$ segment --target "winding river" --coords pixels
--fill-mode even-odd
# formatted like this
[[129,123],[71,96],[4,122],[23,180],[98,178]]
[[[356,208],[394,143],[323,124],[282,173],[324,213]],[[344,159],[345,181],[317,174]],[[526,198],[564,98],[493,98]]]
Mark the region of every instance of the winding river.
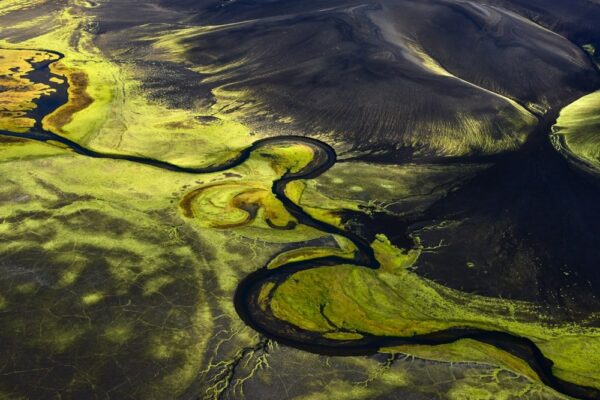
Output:
[[[380,348],[406,344],[438,345],[451,343],[463,339],[471,339],[492,345],[526,361],[543,383],[564,394],[582,399],[600,399],[600,390],[594,388],[581,386],[562,380],[553,374],[552,363],[530,339],[503,332],[469,328],[458,328],[439,331],[428,334],[409,337],[376,336],[361,332],[364,338],[357,340],[332,340],[299,328],[276,318],[267,310],[263,310],[259,303],[259,295],[262,285],[267,281],[280,283],[296,272],[313,268],[349,264],[372,269],[379,269],[379,264],[368,241],[353,232],[343,230],[312,217],[300,206],[287,197],[285,191],[286,185],[294,180],[316,178],[336,163],[336,153],[328,144],[312,138],[296,136],[279,136],[259,140],[239,152],[237,156],[220,165],[198,168],[183,167],[156,159],[127,155],[96,152],[59,135],[44,130],[37,124],[35,129],[24,134],[0,131],[0,135],[52,143],[58,143],[76,153],[87,157],[129,161],[172,171],[194,174],[224,171],[241,164],[255,151],[266,146],[295,143],[303,144],[313,149],[314,156],[311,162],[298,172],[288,172],[272,183],[272,191],[289,213],[301,223],[324,232],[345,237],[355,245],[356,251],[353,259],[334,256],[326,256],[299,262],[290,262],[271,270],[265,266],[252,273],[240,282],[235,293],[234,301],[237,312],[243,321],[255,330],[269,338],[289,346],[320,354],[331,355],[364,355],[377,353]],[[547,121],[543,128],[547,130],[553,121]],[[46,50],[41,50],[59,55],[60,59],[64,55]],[[48,69],[49,63],[38,68]]]

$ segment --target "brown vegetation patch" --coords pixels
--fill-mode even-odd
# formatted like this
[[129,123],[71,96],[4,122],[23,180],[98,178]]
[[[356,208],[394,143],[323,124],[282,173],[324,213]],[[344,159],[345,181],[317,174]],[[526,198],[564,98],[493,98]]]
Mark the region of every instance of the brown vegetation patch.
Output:
[[28,141],[26,139],[16,138],[17,137],[0,136],[0,143],[4,144],[13,143],[23,143]]
[[55,74],[63,76],[67,79],[69,85],[68,92],[68,101],[52,113],[45,117],[43,121],[44,127],[49,130],[58,133],[64,133],[62,128],[72,120],[73,114],[86,108],[93,102],[93,98],[89,96],[86,90],[88,86],[88,78],[85,72],[67,67],[61,63],[56,63],[51,66],[51,71]]
[[56,54],[33,50],[22,50],[0,49],[0,86],[2,93],[0,100],[0,130],[16,132],[26,132],[35,125],[35,120],[26,114],[36,108],[35,100],[52,93],[55,89],[44,83],[35,83],[26,77],[33,69],[32,63],[37,63],[57,59]]

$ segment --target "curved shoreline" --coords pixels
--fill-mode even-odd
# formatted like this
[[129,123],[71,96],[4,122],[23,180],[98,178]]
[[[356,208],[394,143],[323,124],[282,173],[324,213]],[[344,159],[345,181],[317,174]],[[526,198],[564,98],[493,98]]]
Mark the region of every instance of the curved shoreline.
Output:
[[[294,180],[316,178],[336,163],[336,154],[332,147],[316,139],[299,136],[278,136],[258,140],[225,163],[204,167],[183,167],[164,161],[139,156],[96,152],[68,139],[53,133],[39,129],[22,134],[0,131],[0,135],[43,142],[58,142],[78,154],[94,158],[102,158],[128,161],[177,172],[197,174],[224,171],[241,164],[249,158],[253,151],[277,143],[301,143],[311,146],[315,151],[313,160],[300,171],[295,173],[287,172],[279,179],[273,182],[272,192],[283,204],[287,211],[301,223],[331,234],[343,236],[352,242],[357,249],[353,260],[335,256],[327,256],[305,261],[286,263],[275,269],[269,269],[265,266],[249,274],[238,284],[234,297],[234,305],[239,316],[246,324],[267,337],[289,346],[318,354],[344,356],[349,355],[364,355],[377,353],[380,348],[406,344],[438,345],[451,343],[463,339],[472,339],[492,345],[522,359],[536,372],[543,383],[559,392],[582,399],[600,399],[600,390],[571,383],[556,377],[552,371],[553,362],[546,358],[534,342],[529,339],[504,332],[469,328],[455,328],[409,337],[377,336],[362,332],[364,339],[349,341],[327,339],[277,319],[268,312],[261,309],[258,299],[261,284],[270,279],[280,283],[296,272],[315,268],[348,264],[377,270],[379,264],[368,241],[358,235],[321,221],[308,215],[302,208],[285,195],[285,186]],[[44,67],[61,59],[64,55],[54,52],[59,55],[58,59],[48,63]]]
[[557,132],[553,132],[549,135],[551,143],[558,153],[564,157],[575,170],[595,184],[599,184],[600,180],[599,169],[590,161],[578,155],[570,149],[566,142],[566,136]]

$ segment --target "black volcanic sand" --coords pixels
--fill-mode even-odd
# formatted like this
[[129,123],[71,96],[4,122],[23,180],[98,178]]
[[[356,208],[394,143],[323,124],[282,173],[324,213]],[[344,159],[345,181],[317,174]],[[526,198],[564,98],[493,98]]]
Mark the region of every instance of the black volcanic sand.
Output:
[[[348,142],[356,149],[365,152],[383,151],[387,153],[408,147],[411,152],[427,155],[444,151],[431,145],[432,141],[456,137],[452,130],[459,126],[464,116],[473,116],[482,123],[475,133],[483,132],[485,137],[496,140],[516,133],[515,112],[503,99],[480,88],[485,88],[510,97],[525,105],[531,102],[543,107],[560,105],[564,100],[590,91],[597,81],[597,75],[584,52],[565,39],[514,14],[474,3],[397,1],[393,2],[332,4],[325,12],[321,3],[300,8],[296,2],[283,13],[281,6],[291,2],[269,2],[253,8],[246,2],[224,6],[213,13],[201,13],[198,18],[213,16],[215,23],[245,22],[208,33],[193,35],[181,42],[189,48],[185,56],[192,65],[225,66],[240,60],[249,60],[223,77],[222,83],[232,90],[250,89],[258,101],[273,114],[292,115],[304,131],[325,132],[333,131],[335,140]],[[422,62],[410,52],[409,45],[419,46],[451,73],[466,81],[438,75],[423,67]],[[475,132],[463,131],[464,136]]]
[[[252,93],[247,98],[239,99],[251,125],[264,132],[294,134],[328,133],[331,140],[377,162],[387,162],[399,152],[423,159],[441,156],[491,154],[517,148],[532,129],[515,106],[501,96],[510,97],[535,112],[563,105],[565,100],[591,91],[598,78],[586,54],[573,43],[511,12],[471,2],[401,0],[372,2],[344,1],[325,2],[271,1],[237,1],[161,2],[159,7],[140,2],[138,17],[126,12],[129,2],[112,2],[92,10],[98,17],[98,43],[107,54],[125,54],[135,60],[141,71],[141,83],[151,96],[176,106],[210,104],[216,101],[209,91],[215,88]],[[181,36],[183,66],[167,62],[152,45],[153,40],[174,30],[228,24],[220,28]],[[421,49],[457,78],[440,75],[423,64],[415,49]],[[210,81],[203,81],[207,76],[198,73],[195,80],[188,67],[218,69],[225,68],[224,72],[208,74]],[[292,123],[277,122],[282,115],[292,117]]]
[[422,253],[415,266],[415,272],[448,286],[464,291],[488,296],[531,301],[547,308],[558,322],[583,321],[600,310],[600,269],[600,236],[597,231],[600,224],[600,182],[597,177],[587,176],[576,170],[554,149],[540,128],[537,138],[526,145],[521,152],[509,155],[456,190],[450,191],[445,197],[426,209],[403,218],[377,215],[371,218],[347,216],[350,221],[362,221],[364,235],[372,237],[378,232],[385,232],[400,246],[409,247],[413,237],[419,237],[424,247],[433,249]]
[[598,23],[600,19],[600,8],[596,2],[588,0],[493,0],[486,3],[492,3],[518,13],[523,16],[538,23],[551,30],[567,38],[577,45],[582,46],[588,44],[592,44],[596,49],[600,48],[600,27]]

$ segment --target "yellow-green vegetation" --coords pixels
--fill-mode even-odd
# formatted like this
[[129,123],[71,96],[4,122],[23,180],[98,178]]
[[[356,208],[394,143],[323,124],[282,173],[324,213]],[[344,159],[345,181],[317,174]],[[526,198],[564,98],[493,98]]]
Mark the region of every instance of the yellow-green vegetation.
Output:
[[[264,264],[276,246],[255,248],[253,258],[246,253],[253,242],[227,230],[203,228],[177,212],[177,202],[192,188],[202,185],[199,180],[227,182],[231,176],[263,172],[267,181],[278,175],[273,170],[275,149],[267,149],[236,168],[222,173],[196,175],[171,172],[124,161],[86,158],[46,144],[23,141],[0,148],[0,232],[3,244],[0,249],[6,273],[0,283],[0,309],[4,316],[0,342],[1,354],[12,357],[18,370],[46,368],[58,357],[71,354],[86,355],[69,361],[77,371],[72,375],[55,375],[56,385],[63,378],[73,381],[64,383],[71,391],[79,392],[100,384],[107,371],[120,370],[124,374],[111,378],[111,385],[125,382],[123,390],[135,390],[139,398],[171,398],[184,391],[207,364],[207,343],[213,335],[213,319],[217,316],[231,320],[241,346],[251,337],[236,316],[230,297],[210,293],[231,293],[244,275]],[[10,393],[9,398],[20,398],[18,390]],[[206,283],[206,275],[218,272]]]
[[72,121],[73,115],[89,106],[94,100],[86,93],[89,79],[85,72],[67,68],[63,63],[53,63],[50,67],[50,71],[56,75],[64,76],[69,85],[68,90],[68,98],[67,102],[52,113],[46,116],[43,120],[43,127],[47,130],[58,133],[64,134],[62,127]]
[[279,254],[270,261],[267,267],[273,269],[289,263],[313,259],[328,256],[332,256],[344,257],[350,259],[355,255],[356,247],[347,239],[337,236],[335,238],[340,248],[322,247],[311,247],[307,246],[300,248],[287,251],[283,253]]
[[[0,389],[0,395],[18,399],[29,390],[46,391],[41,398],[54,396],[63,389],[76,394],[108,385],[103,379],[110,375],[110,386],[139,398],[174,398],[183,392],[197,376],[213,369],[211,353],[206,347],[213,336],[214,318],[227,319],[239,346],[247,345],[255,336],[237,318],[229,295],[243,276],[267,262],[270,252],[279,250],[277,243],[267,248],[256,241],[271,237],[276,241],[323,236],[321,232],[302,226],[272,233],[261,214],[245,239],[242,234],[206,228],[197,219],[182,218],[175,205],[191,187],[199,188],[205,182],[231,182],[234,175],[258,184],[259,191],[248,194],[248,204],[256,204],[277,223],[294,221],[270,192],[270,183],[288,170],[297,171],[312,159],[312,150],[300,147],[270,149],[254,154],[246,163],[223,174],[178,174],[127,162],[86,158],[68,153],[59,142],[45,144],[12,138],[2,138],[0,149],[1,189],[0,224],[2,261],[28,270],[2,279],[0,307],[5,314],[0,342],[3,356],[10,357],[16,370],[31,371],[27,382],[37,380],[36,371],[53,370],[57,357],[79,354],[82,358],[70,358],[73,374],[56,373],[47,388],[14,382],[10,390]],[[91,19],[82,12],[86,2],[73,1],[49,18],[46,33],[21,41],[5,35],[0,45],[9,48],[50,48],[65,54],[65,58],[51,70],[69,82],[69,101],[42,121],[45,128],[98,151],[139,154],[185,165],[202,166],[221,163],[255,140],[245,126],[213,111],[199,108],[177,109],[147,99],[135,79],[136,71],[131,65],[116,65],[95,48],[91,35],[80,27]],[[208,114],[217,117],[208,123],[195,117]]]
[[[437,398],[463,400],[495,400],[534,399],[557,400],[567,398],[545,386],[497,366],[474,362],[455,362],[447,363],[396,352],[374,357],[324,357],[304,352],[294,351],[283,348],[279,352],[277,346],[275,351],[269,351],[262,364],[264,368],[255,368],[261,360],[260,356],[248,357],[241,361],[237,370],[239,378],[235,378],[232,383],[238,390],[240,397],[260,397],[255,390],[248,392],[242,390],[241,380],[247,377],[253,388],[258,384],[268,388],[269,393],[285,393],[285,399],[342,400],[370,400],[376,398],[390,398],[397,399],[414,397],[428,399]],[[307,365],[310,369],[310,373],[300,373]],[[289,385],[286,376],[291,376],[294,384]]]
[[597,50],[593,44],[589,43],[588,44],[584,44],[582,47],[590,56],[594,63],[599,67],[600,67],[600,54]]
[[[398,133],[394,145],[400,147],[412,147],[416,149],[428,149],[440,156],[462,156],[474,153],[493,154],[519,149],[538,122],[534,115],[509,97],[485,89],[451,74],[414,43],[402,49],[427,73],[460,82],[493,99],[497,113],[501,118],[497,121],[492,121],[470,111],[456,111],[451,121],[436,119],[414,119],[406,132]],[[218,100],[215,107],[240,121],[244,121],[267,116],[271,123],[260,128],[268,134],[277,134],[282,131],[293,133],[296,129],[294,116],[277,114],[270,98],[258,89],[240,79],[237,73],[239,69],[260,62],[260,57],[253,59],[251,55],[240,56],[227,62],[219,62],[218,57],[211,57],[209,49],[203,62],[197,61],[190,68],[207,76],[204,82],[229,82],[213,90]],[[198,41],[210,41],[210,35],[231,29],[235,29],[251,21],[213,26],[189,27],[173,30],[159,36],[151,36],[145,39],[152,42],[162,58],[186,63],[186,53]],[[367,104],[362,108],[357,108],[356,112],[362,114],[366,120],[376,113],[381,121],[393,120],[398,115],[382,114],[381,110]],[[346,132],[340,132],[316,125],[311,127],[313,135],[320,135],[329,139],[342,141]],[[411,110],[413,104],[406,102],[401,109],[401,118],[412,119],[412,114],[419,115],[420,109]],[[404,39],[388,38],[395,43],[405,43]],[[381,32],[386,36],[389,32],[385,29]],[[305,134],[302,126],[298,133]],[[538,108],[548,108],[545,103]],[[342,147],[344,143],[337,143]]]
[[[395,336],[408,337],[456,327],[467,327],[506,332],[529,338],[555,363],[554,372],[557,376],[581,385],[599,387],[600,373],[596,367],[600,362],[600,335],[599,329],[555,324],[550,317],[529,303],[490,298],[468,294],[444,287],[410,272],[407,268],[415,262],[420,250],[403,251],[391,245],[385,237],[380,235],[372,244],[382,268],[376,270],[350,265],[316,268],[295,273],[283,283],[274,288],[270,308],[276,317],[307,330],[324,334],[334,332],[366,333],[381,336]],[[567,347],[572,349],[568,352],[563,351]],[[492,362],[497,356],[491,355]]]
[[82,298],[83,303],[86,305],[92,305],[97,303],[102,300],[103,296],[104,295],[100,292],[96,291],[97,292],[92,292],[84,295]]
[[[304,207],[323,207],[336,209],[340,203],[347,209],[360,209],[391,213],[416,212],[415,204],[422,207],[439,198],[452,188],[486,166],[475,166],[459,165],[455,166],[417,165],[389,166],[357,162],[352,162],[352,168],[344,163],[338,163],[323,175],[314,180],[306,181],[306,187],[299,201]],[[383,352],[400,351],[429,359],[453,362],[480,362],[495,365],[500,365],[519,374],[532,378],[536,376],[525,362],[507,353],[485,344],[467,340],[455,344],[440,346],[404,346],[394,349],[382,349]],[[533,307],[527,303],[513,304],[506,303],[507,309],[503,313],[509,315],[518,314],[522,310],[530,310],[521,316],[525,320],[535,321],[540,317]],[[333,327],[325,320],[319,319],[325,337],[332,339],[348,339],[345,335],[336,337],[338,326]],[[396,261],[389,259],[383,262],[382,272],[390,265],[403,266],[394,273],[399,273],[414,260],[401,262],[402,252],[401,257]],[[415,308],[418,301],[424,301],[418,310],[410,311],[426,313],[422,318],[428,318],[428,303],[422,299],[428,295],[416,293],[414,299]],[[377,273],[348,266],[347,269],[355,270],[353,282],[359,282],[364,279],[363,272],[369,276],[376,276]],[[334,290],[353,293],[354,287],[341,282]],[[314,296],[312,289],[302,287],[305,292],[299,295],[308,300]],[[380,283],[375,285],[367,278],[364,282],[365,287],[379,287],[383,290],[387,285]],[[373,301],[373,309],[357,311],[363,315],[368,315],[381,304]],[[332,282],[340,271],[335,268],[323,274],[330,276]],[[472,300],[465,294],[462,299],[454,299],[457,304],[468,303]],[[550,347],[559,351],[562,346],[558,337]],[[411,294],[393,299],[401,305]],[[354,309],[360,301],[354,300],[344,305]],[[391,314],[380,315],[382,322],[394,318]],[[581,350],[581,336],[574,336],[573,343],[579,343]],[[464,386],[461,393],[466,396],[469,386]],[[314,272],[315,280],[320,280],[322,275]],[[410,322],[405,334],[411,335]],[[379,258],[384,257],[387,252],[379,252]],[[563,357],[563,365],[567,365],[569,360]],[[439,318],[443,319],[447,317],[442,311]],[[566,379],[570,375],[565,372],[561,376]],[[345,311],[335,310],[342,317]],[[415,280],[420,283],[418,277],[410,273]],[[376,290],[371,296],[379,296]],[[393,334],[389,331],[379,334]],[[458,388],[455,394],[460,398]],[[459,326],[457,319],[452,322]],[[568,368],[578,369],[575,365]],[[586,360],[583,354],[580,360]],[[548,325],[553,323],[547,319]],[[406,281],[407,286],[413,285]],[[325,284],[319,283],[319,288]],[[410,274],[404,270],[403,274]]]
[[[68,82],[68,98],[66,103],[44,118],[42,126],[46,129],[54,132],[63,133],[62,127],[72,120],[73,114],[84,109],[94,101],[87,93],[88,78],[85,72],[71,69],[59,62],[55,62],[59,57],[55,54],[44,51],[30,50],[0,49],[0,84],[5,90],[2,95],[2,108],[0,112],[0,129],[15,132],[25,132],[35,124],[35,119],[26,116],[27,112],[37,107],[33,101],[56,91],[44,82],[33,82],[26,77],[29,72],[33,71],[35,63],[52,62],[49,67],[51,73],[55,75],[50,78],[51,82],[61,84]],[[63,75],[64,79],[56,77]]]
[[317,220],[322,221],[334,226],[341,227],[342,223],[340,213],[347,210],[359,211],[360,202],[344,200],[338,198],[334,199],[315,190],[314,181],[308,180],[306,181],[295,181],[291,182],[286,186],[285,191],[286,196],[294,202],[303,206],[303,210],[309,215]]
[[25,2],[21,0],[3,0],[0,6],[0,16],[3,15],[8,14],[12,12],[35,7],[49,0],[32,0]]
[[[196,253],[212,252],[222,238],[213,234],[206,241],[187,231],[185,239],[174,233],[182,222],[174,211],[173,203],[183,186],[195,183],[193,175],[171,173],[129,163],[67,155],[62,156],[24,157],[17,162],[1,157],[2,187],[0,194],[0,234],[4,240],[1,249],[3,260],[11,265],[21,265],[30,272],[4,277],[1,283],[1,309],[13,316],[3,318],[2,354],[26,354],[40,362],[39,368],[44,368],[45,359],[80,352],[85,348],[94,348],[93,363],[84,358],[71,360],[78,372],[73,377],[70,389],[78,391],[100,379],[104,370],[113,368],[116,359],[126,375],[136,378],[143,398],[162,398],[171,396],[184,389],[200,368],[211,323],[210,311],[206,304],[201,271],[203,267]],[[129,347],[137,348],[136,357],[159,368],[140,375],[136,363],[118,355]],[[54,147],[40,144],[20,145],[23,154],[40,146]],[[23,369],[30,362],[15,355],[14,361]],[[156,350],[169,347],[169,354]],[[10,343],[17,345],[15,349],[8,347]]]
[[[337,163],[326,173],[312,180],[302,181],[303,186],[297,202],[303,206],[308,213],[330,223],[337,224],[336,213],[342,210],[361,210],[365,212],[382,212],[389,213],[416,212],[442,196],[450,189],[487,167],[486,165],[435,165],[421,164],[385,165],[354,161],[350,163]],[[292,183],[301,184],[297,181]]]
[[42,157],[47,157],[55,155],[64,154],[64,150],[57,147],[42,143],[38,143],[18,138],[0,137],[0,158],[2,161],[15,160],[21,160]]
[[34,101],[41,97],[53,93],[54,89],[45,83],[33,82],[26,75],[35,69],[32,63],[39,63],[58,59],[57,55],[47,52],[32,50],[12,50],[0,48],[0,86],[2,90],[2,99],[0,103],[0,130],[24,133],[34,126],[36,120],[27,116],[28,112],[36,108]]
[[[458,80],[470,86],[502,99],[511,105],[517,113],[523,119],[522,123],[517,125],[521,129],[523,134],[535,124],[536,120],[531,113],[532,110],[541,115],[545,113],[549,108],[549,104],[545,103],[543,104],[527,103],[527,109],[522,106],[509,97],[509,93],[502,93],[494,92],[483,87],[474,84],[457,76],[452,74],[447,70],[436,60],[428,54],[419,46],[416,43],[408,42],[407,46],[421,61],[423,67],[434,74],[443,76]],[[498,87],[496,90],[500,90]],[[509,117],[507,112],[507,117]]]
[[[0,41],[0,47],[11,48],[48,48],[62,53],[66,56],[52,71],[65,76],[69,83],[69,102],[44,119],[43,123],[45,128],[65,136],[87,147],[100,152],[142,155],[186,166],[203,166],[219,164],[235,155],[241,148],[246,147],[254,141],[248,128],[214,109],[198,106],[182,109],[172,108],[160,102],[147,99],[136,78],[137,70],[129,64],[118,64],[111,61],[95,47],[92,35],[79,27],[83,24],[91,23],[93,18],[85,14],[86,2],[73,1],[69,6],[56,12],[51,23],[54,29],[24,41],[13,42],[9,36]],[[205,114],[216,118],[207,124],[198,118]],[[49,23],[43,16],[39,22]]]
[[425,359],[443,361],[447,362],[480,363],[500,366],[508,370],[517,372],[533,381],[540,380],[538,376],[525,361],[501,350],[493,346],[470,339],[463,339],[452,343],[434,346],[424,345],[404,345],[381,349],[382,352],[394,354],[396,353],[409,354]]
[[201,227],[224,229],[239,228],[235,231],[240,235],[276,243],[295,242],[321,237],[324,233],[299,223],[285,208],[272,192],[272,182],[280,177],[288,171],[297,172],[307,165],[312,160],[313,150],[310,146],[300,144],[271,146],[255,151],[245,163],[228,171],[229,176],[233,177],[216,181],[209,181],[186,194],[180,202],[180,210],[185,217],[190,218]]
[[562,109],[559,117],[552,130],[554,136],[562,140],[554,141],[555,145],[562,149],[566,150],[569,155],[574,157],[599,172],[600,172],[600,91],[596,91],[579,99]]

